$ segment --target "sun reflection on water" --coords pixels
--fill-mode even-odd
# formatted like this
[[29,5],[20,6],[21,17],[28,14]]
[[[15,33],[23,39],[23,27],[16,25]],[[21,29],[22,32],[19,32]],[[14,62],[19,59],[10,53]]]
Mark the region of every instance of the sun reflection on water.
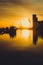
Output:
[[[12,39],[9,37],[9,35],[5,34],[3,36],[2,35],[0,36],[0,40],[3,40],[3,42],[1,41],[1,43],[3,43],[5,45],[5,47],[9,47],[9,49],[11,48],[12,49],[14,48],[14,49],[19,49],[20,50],[20,49],[26,49],[27,48],[28,49],[29,47],[32,47],[34,45],[32,44],[32,40],[33,40],[33,31],[32,30],[26,30],[25,28],[24,30],[19,29],[19,30],[16,31],[16,36]],[[4,42],[4,43],[3,43]]]
[[22,30],[22,34],[21,32],[23,38],[28,38],[30,35],[30,31],[28,30]]
[[33,43],[32,45],[33,33],[33,31],[32,30],[28,30],[24,29],[25,30],[17,30],[17,34],[15,39],[16,41],[16,47],[25,48],[32,47]]

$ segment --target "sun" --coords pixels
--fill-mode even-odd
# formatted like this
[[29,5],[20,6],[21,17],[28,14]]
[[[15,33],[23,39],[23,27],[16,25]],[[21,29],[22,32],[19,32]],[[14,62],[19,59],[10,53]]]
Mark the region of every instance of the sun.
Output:
[[24,27],[28,28],[30,24],[30,23],[27,18],[23,19],[21,22],[21,26]]

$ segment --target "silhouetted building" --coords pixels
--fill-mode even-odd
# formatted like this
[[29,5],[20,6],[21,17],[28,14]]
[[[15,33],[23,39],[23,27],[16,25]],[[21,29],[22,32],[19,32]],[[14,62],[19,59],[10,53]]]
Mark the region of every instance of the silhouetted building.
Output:
[[4,28],[0,28],[0,34],[4,34]]
[[10,37],[12,37],[13,38],[16,34],[16,28],[12,26],[13,27],[10,27],[9,33]]
[[33,29],[36,29],[34,30],[41,28],[39,29],[43,29],[43,20],[39,21],[38,22],[38,18],[35,13],[33,16]]
[[38,21],[38,33],[39,37],[43,38],[43,21]]
[[36,14],[34,14],[33,17],[33,43],[36,44],[38,39],[38,37],[39,35],[42,39],[43,37],[43,19],[42,21],[38,21],[38,17],[37,19]]
[[10,36],[12,39],[15,35],[16,37],[16,27],[12,26],[10,28],[6,27],[7,28],[0,28],[0,35],[5,34],[5,33],[10,35]]
[[34,13],[33,18],[33,29],[35,29],[36,31],[38,24],[38,19]]
[[33,18],[33,44],[36,44],[38,39],[38,34],[37,29],[38,23],[38,19],[34,13]]

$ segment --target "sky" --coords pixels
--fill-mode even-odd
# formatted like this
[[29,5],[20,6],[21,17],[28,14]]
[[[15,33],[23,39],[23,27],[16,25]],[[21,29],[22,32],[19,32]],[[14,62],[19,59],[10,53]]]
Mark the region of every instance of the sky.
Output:
[[[18,21],[22,20],[22,19],[26,18],[30,20],[32,23],[32,16],[33,14],[37,14],[39,20],[42,20],[43,18],[43,0],[0,0],[0,25],[1,23],[0,27],[3,26],[10,25],[14,25],[14,24],[18,26],[18,25],[14,22],[18,22],[18,24],[20,23]],[[2,25],[2,23],[3,23],[3,24]],[[8,23],[9,23],[9,24],[8,25]]]

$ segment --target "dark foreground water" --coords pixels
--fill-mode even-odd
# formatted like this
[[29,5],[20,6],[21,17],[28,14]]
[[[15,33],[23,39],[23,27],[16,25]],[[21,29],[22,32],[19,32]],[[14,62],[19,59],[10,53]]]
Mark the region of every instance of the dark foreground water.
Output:
[[36,65],[40,64],[38,65],[43,65],[43,37],[42,33],[35,32],[32,30],[18,30],[17,29],[16,34],[13,38],[9,36],[9,34],[0,35],[0,65],[3,64],[4,65],[4,64],[8,65],[12,64],[11,65],[15,64],[13,65],[17,64],[18,65],[18,64],[22,65],[26,64],[27,65],[32,64]]

